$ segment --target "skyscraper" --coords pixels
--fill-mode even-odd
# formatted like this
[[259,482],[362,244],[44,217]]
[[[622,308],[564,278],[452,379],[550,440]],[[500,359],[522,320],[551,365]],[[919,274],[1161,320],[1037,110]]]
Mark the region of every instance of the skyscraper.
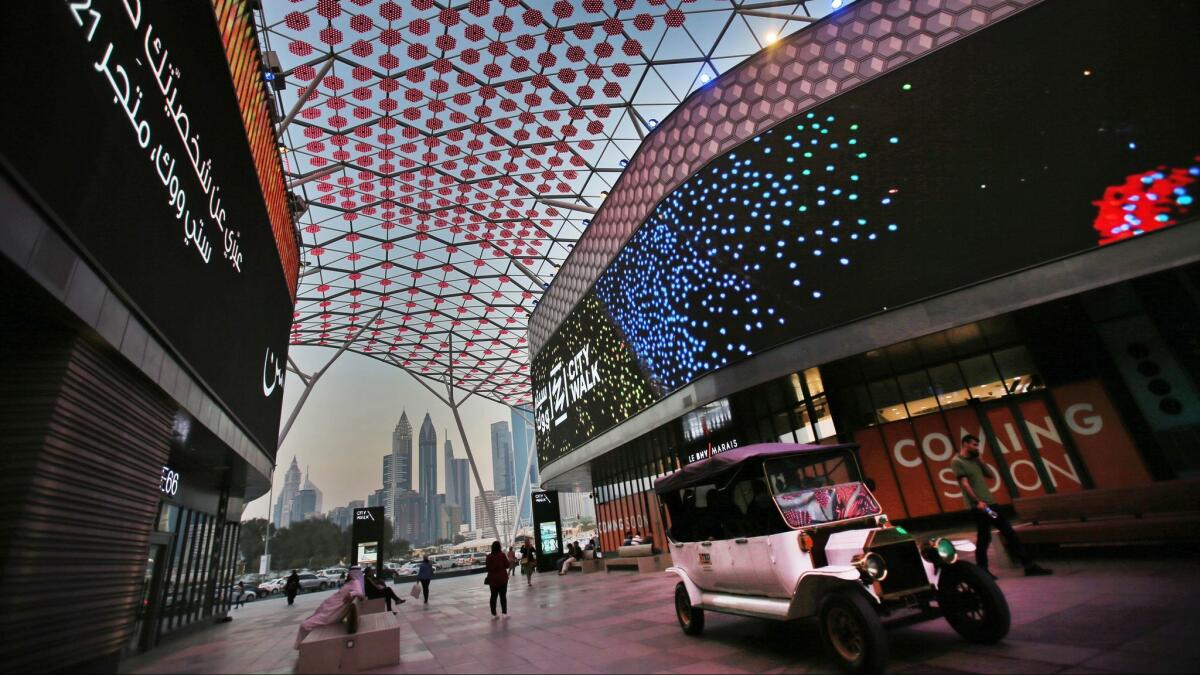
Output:
[[288,524],[293,524],[312,517],[322,515],[323,493],[312,483],[306,468],[303,486],[294,494],[288,514]]
[[395,497],[403,492],[412,490],[411,468],[412,464],[412,428],[404,411],[392,433],[392,453],[384,458],[383,469],[383,487],[388,496],[384,502],[386,516],[395,524],[396,520],[394,511]]
[[420,540],[424,543],[431,543],[437,540],[438,524],[440,517],[437,495],[437,472],[436,433],[430,416],[427,412],[420,428],[418,442],[420,479],[419,488],[422,505],[421,532],[422,536]]
[[515,493],[514,478],[512,437],[509,431],[508,422],[502,421],[491,424],[491,440],[494,490],[498,496],[511,496]]
[[301,474],[297,460],[294,456],[291,464],[285,475],[284,485],[276,502],[273,520],[276,528],[287,527],[291,519],[291,505],[300,488]]
[[[532,409],[523,407],[512,407],[511,413],[515,476],[514,483],[516,490],[522,490],[522,485],[526,483],[520,522],[524,524],[532,524],[532,510],[529,489],[539,483],[538,463],[535,448],[535,440]],[[528,464],[528,480],[521,473]],[[518,501],[522,501],[521,495],[517,495]]]
[[457,516],[457,520],[449,523],[453,532],[457,532],[457,527],[464,522],[469,522],[471,506],[469,485],[470,477],[470,467],[469,460],[454,458],[452,442],[447,436],[444,446],[444,462],[446,469],[446,506],[459,506],[458,511],[448,510],[444,512]]

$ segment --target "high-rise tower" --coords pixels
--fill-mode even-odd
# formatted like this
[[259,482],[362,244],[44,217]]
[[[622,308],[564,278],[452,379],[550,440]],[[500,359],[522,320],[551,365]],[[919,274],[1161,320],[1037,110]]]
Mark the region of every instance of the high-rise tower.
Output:
[[291,508],[293,500],[300,488],[301,478],[301,472],[298,466],[297,458],[293,457],[292,463],[285,474],[285,480],[276,503],[273,518],[276,528],[287,527],[291,520]]
[[448,431],[444,447],[444,464],[446,468],[446,505],[460,507],[459,511],[460,521],[452,524],[452,532],[457,532],[457,526],[465,522],[470,523],[471,504],[469,484],[470,478],[470,460],[454,458],[452,443],[448,437]]
[[[525,490],[524,498],[518,495],[518,502],[524,502],[519,519],[519,524],[532,524],[532,514],[530,488],[539,483],[538,464],[534,440],[533,412],[530,408],[520,407],[511,407],[511,412],[513,447],[514,451],[514,486],[517,491]],[[521,473],[528,467],[527,477]]]
[[412,429],[405,412],[403,412],[393,432],[392,439],[392,453],[384,458],[383,469],[383,487],[386,494],[385,505],[385,514],[394,524],[396,520],[394,509],[395,497],[412,489],[411,467],[412,463]]
[[491,424],[491,438],[494,490],[498,496],[511,496],[515,493],[514,478],[512,437],[509,431],[508,422],[502,421]]
[[426,543],[436,542],[440,514],[437,496],[437,448],[436,433],[430,415],[426,413],[419,432],[418,442],[420,479],[419,486],[422,508],[422,534]]

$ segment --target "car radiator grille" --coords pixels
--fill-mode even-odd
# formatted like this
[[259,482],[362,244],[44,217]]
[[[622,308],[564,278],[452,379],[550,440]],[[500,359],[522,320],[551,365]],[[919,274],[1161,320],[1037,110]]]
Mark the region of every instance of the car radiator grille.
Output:
[[888,572],[886,578],[880,583],[884,595],[920,588],[928,587],[929,583],[919,551],[915,542],[907,541],[870,548],[886,561]]

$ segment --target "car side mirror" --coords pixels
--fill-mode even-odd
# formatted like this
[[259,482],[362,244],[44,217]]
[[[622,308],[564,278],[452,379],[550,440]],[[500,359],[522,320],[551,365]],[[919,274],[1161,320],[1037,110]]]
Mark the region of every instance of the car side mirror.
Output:
[[874,492],[876,488],[876,482],[871,478],[868,477],[863,480],[864,485],[872,492]]

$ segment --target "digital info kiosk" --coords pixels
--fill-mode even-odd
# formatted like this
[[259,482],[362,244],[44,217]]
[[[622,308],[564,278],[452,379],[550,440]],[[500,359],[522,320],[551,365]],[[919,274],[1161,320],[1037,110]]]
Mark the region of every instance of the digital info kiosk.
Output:
[[384,529],[384,507],[354,508],[352,531],[351,565],[357,565],[365,569],[368,565],[378,569],[382,561],[385,560],[384,545],[387,539]]
[[544,572],[553,570],[563,551],[561,520],[557,492],[534,491],[532,495],[532,508],[534,524],[536,548],[538,557],[538,570]]

